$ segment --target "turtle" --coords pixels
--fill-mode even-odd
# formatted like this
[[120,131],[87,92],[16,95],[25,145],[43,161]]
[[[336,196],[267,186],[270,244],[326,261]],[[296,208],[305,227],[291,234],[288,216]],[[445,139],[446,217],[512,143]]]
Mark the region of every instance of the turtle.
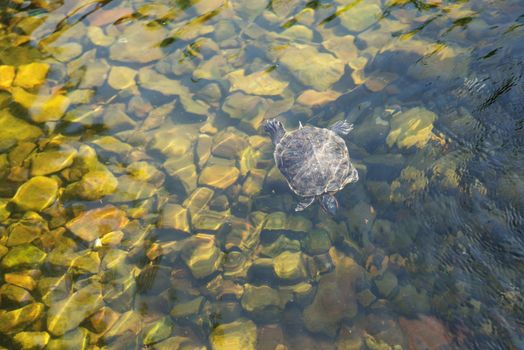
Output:
[[263,128],[270,136],[275,147],[274,154],[275,164],[286,179],[291,190],[301,199],[294,211],[302,211],[311,205],[315,200],[319,201],[322,208],[331,215],[335,215],[338,207],[338,202],[334,195],[348,184],[359,180],[358,172],[351,162],[347,146],[343,138],[354,128],[347,120],[338,121],[326,129],[308,125],[304,126],[300,125],[298,129],[287,132],[282,123],[275,118],[265,121]]

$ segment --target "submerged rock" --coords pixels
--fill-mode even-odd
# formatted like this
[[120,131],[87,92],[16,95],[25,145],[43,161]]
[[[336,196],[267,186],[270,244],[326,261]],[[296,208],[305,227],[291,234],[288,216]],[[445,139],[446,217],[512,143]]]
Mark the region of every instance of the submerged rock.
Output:
[[203,278],[212,274],[218,270],[223,260],[223,254],[217,246],[213,236],[199,234],[190,238],[182,254],[182,258],[186,263],[195,278]]
[[45,348],[49,341],[50,335],[46,332],[34,332],[28,331],[30,332],[21,332],[16,334],[13,338],[14,342],[22,349],[41,349]]
[[91,284],[81,289],[80,289],[67,298],[62,301],[52,304],[49,309],[47,315],[47,325],[49,332],[56,336],[64,335],[66,332],[75,328],[103,305],[102,290],[101,285],[97,284]]
[[244,293],[241,300],[242,308],[246,311],[253,314],[258,317],[264,319],[270,319],[277,316],[283,309],[289,298],[282,298],[280,292],[266,285],[258,286],[247,284],[246,283]]
[[201,173],[199,179],[199,184],[210,186],[219,189],[225,189],[234,184],[237,180],[240,174],[240,172],[236,167],[232,167],[219,165],[212,165],[204,168]]
[[51,338],[45,350],[53,350],[76,349],[85,349],[88,347],[89,337],[90,335],[88,330],[82,327],[79,327],[76,329],[68,332],[62,336],[57,338]]
[[293,252],[285,251],[279,255],[274,258],[273,264],[273,268],[276,276],[282,279],[287,280],[294,280],[303,279],[307,277],[307,273],[303,258],[302,253],[298,252]]
[[188,211],[187,209],[177,204],[167,203],[163,208],[159,218],[158,225],[159,228],[168,229],[172,229],[186,233],[190,234],[190,229]]
[[8,140],[12,139],[14,140],[21,141],[32,140],[37,138],[43,134],[42,130],[34,125],[30,124],[23,120],[15,117],[10,113],[8,109],[0,110],[0,125],[3,125],[0,129],[0,140]]
[[68,185],[65,190],[65,194],[70,197],[74,198],[90,200],[97,200],[114,193],[118,186],[118,181],[109,170],[93,170],[95,171],[90,171],[83,176],[81,180]]
[[55,121],[60,120],[70,105],[70,101],[68,97],[57,93],[50,95],[36,95],[25,91],[24,89],[16,87],[12,89],[12,94],[13,100],[28,110],[30,116],[33,121],[37,123],[41,123],[49,121]]
[[112,206],[106,206],[106,207],[90,210],[82,213],[67,223],[66,227],[78,237],[86,241],[92,241],[100,237],[109,232],[119,230],[126,226],[129,221],[124,211]]
[[313,87],[315,90],[322,91],[326,90],[341,78],[344,73],[344,62],[328,53],[317,52],[317,49],[311,46],[299,45],[295,45],[286,49],[280,58],[280,62],[304,85]]
[[6,65],[0,65],[0,90],[7,90],[11,87],[15,77],[15,68],[14,66]]
[[17,70],[16,78],[14,80],[13,85],[29,89],[42,85],[45,81],[48,72],[50,67],[48,63],[41,63],[35,62],[28,64],[19,66]]
[[415,146],[422,148],[430,139],[432,135],[433,124],[437,117],[435,113],[420,107],[416,107],[395,115],[392,117],[391,124],[391,129],[387,137],[386,142],[390,148],[391,147],[396,144],[399,148],[408,148]]
[[12,200],[21,210],[28,210],[41,211],[50,206],[57,198],[59,186],[56,180],[48,177],[40,176],[35,176],[18,188],[18,189]]
[[69,147],[65,147],[58,150],[43,151],[45,152],[38,153],[33,157],[31,165],[31,175],[33,176],[46,175],[54,173],[68,167],[72,164],[77,152],[74,148]]
[[17,332],[29,325],[43,316],[45,307],[43,303],[32,303],[21,308],[8,311],[4,310],[0,310],[0,333],[12,333]]
[[169,318],[165,317],[155,323],[149,330],[145,336],[143,341],[144,345],[149,345],[157,343],[167,338],[171,335],[172,331],[173,325]]
[[364,30],[370,26],[378,21],[382,15],[382,11],[379,5],[375,3],[369,1],[367,2],[362,2],[358,3],[357,2],[355,6],[351,6],[348,10],[341,13],[339,17],[343,26],[350,31],[355,32],[360,32]]
[[231,323],[221,324],[213,329],[209,337],[209,341],[213,350],[229,350],[233,349],[252,350],[256,350],[257,338],[257,327],[253,321],[246,319],[239,319]]
[[248,94],[255,95],[281,95],[288,85],[289,83],[281,81],[271,76],[269,72],[263,71],[256,72],[246,75],[244,69],[240,69],[227,74],[226,77],[230,82],[231,86],[230,91],[242,90]]
[[335,335],[342,319],[347,317],[351,318],[355,317],[358,311],[358,307],[355,292],[355,284],[363,277],[364,271],[355,261],[332,248],[330,254],[335,263],[335,271],[322,275],[319,281],[317,292],[312,303],[306,307],[303,313],[304,321],[306,328],[313,332],[319,332],[331,336]]
[[141,22],[132,22],[124,30],[118,38],[124,39],[116,41],[110,48],[110,59],[117,61],[137,63],[146,63],[161,59],[164,55],[160,45],[167,33],[163,27],[159,26],[147,26]]

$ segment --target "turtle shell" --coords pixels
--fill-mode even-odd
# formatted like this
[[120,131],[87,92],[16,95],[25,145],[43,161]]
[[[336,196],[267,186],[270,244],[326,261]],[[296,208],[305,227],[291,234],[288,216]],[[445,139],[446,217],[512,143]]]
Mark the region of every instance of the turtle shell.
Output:
[[340,190],[348,183],[356,180],[355,176],[356,172],[350,160],[348,151],[345,141],[332,130],[306,126],[299,129],[286,133],[276,146],[274,155],[277,166],[286,179],[290,187],[297,195],[307,197],[319,195],[328,192],[334,192]]

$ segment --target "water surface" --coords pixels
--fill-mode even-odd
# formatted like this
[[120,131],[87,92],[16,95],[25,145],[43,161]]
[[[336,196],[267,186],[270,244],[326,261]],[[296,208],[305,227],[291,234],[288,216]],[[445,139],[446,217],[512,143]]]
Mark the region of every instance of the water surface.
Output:
[[[0,4],[0,240],[1,274],[0,345],[6,348],[296,349],[524,349],[524,329],[522,288],[524,272],[524,158],[524,4],[520,1],[421,1],[389,0],[325,1],[275,0],[271,1],[11,0]],[[324,128],[345,118],[356,127],[345,140],[361,179],[336,194],[341,206],[336,217],[329,217],[316,203],[302,213],[294,212],[297,200],[274,165],[273,147],[261,128],[264,120],[276,117],[290,130],[302,123]]]

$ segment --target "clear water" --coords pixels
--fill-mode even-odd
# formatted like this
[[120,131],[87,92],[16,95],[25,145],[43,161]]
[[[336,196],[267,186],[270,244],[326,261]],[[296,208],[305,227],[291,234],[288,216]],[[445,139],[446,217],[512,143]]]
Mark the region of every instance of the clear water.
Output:
[[[520,1],[303,1],[299,0],[251,1],[108,1],[11,0],[0,3],[0,109],[3,122],[0,143],[0,228],[1,278],[0,345],[6,348],[40,347],[56,348],[373,349],[524,349],[523,287],[524,135],[524,3]],[[361,179],[336,193],[340,206],[336,217],[329,217],[316,203],[302,213],[293,212],[298,200],[274,167],[273,147],[259,125],[276,116],[291,130],[304,123],[323,128],[345,118],[356,127],[345,140]],[[26,64],[44,63],[31,71]]]

